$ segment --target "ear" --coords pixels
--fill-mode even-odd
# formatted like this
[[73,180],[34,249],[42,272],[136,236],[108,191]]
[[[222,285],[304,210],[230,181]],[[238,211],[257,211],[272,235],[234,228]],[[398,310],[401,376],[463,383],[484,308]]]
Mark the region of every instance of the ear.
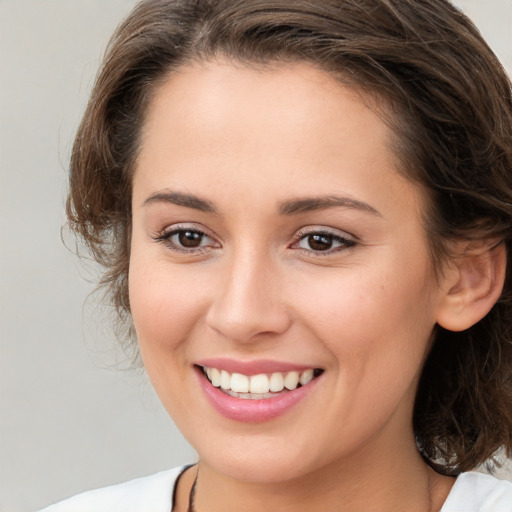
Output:
[[480,240],[460,243],[458,254],[447,267],[444,275],[443,288],[436,319],[438,324],[445,329],[453,331],[462,331],[472,326],[484,317],[492,308],[500,296],[504,285],[506,265],[506,251],[505,244],[495,240]]

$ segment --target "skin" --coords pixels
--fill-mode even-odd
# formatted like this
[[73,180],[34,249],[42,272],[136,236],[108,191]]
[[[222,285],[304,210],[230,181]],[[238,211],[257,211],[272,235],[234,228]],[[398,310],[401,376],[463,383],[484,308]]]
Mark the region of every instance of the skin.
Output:
[[[304,63],[257,69],[219,60],[185,67],[170,76],[157,92],[149,106],[133,183],[133,225],[129,279],[131,309],[145,367],[163,404],[200,457],[196,505],[197,511],[329,511],[432,511],[440,509],[454,481],[430,470],[417,453],[411,422],[415,391],[437,319],[446,313],[450,282],[435,278],[421,215],[425,203],[420,189],[397,173],[398,161],[389,147],[393,134],[357,93],[342,86],[326,73]],[[212,408],[199,387],[193,364],[206,357],[226,357],[239,360],[272,359],[324,369],[312,393],[285,414],[270,421],[252,424],[225,419]],[[280,211],[284,202],[332,196],[351,199],[352,203],[290,214]],[[215,213],[161,199],[171,191],[200,198],[215,208]],[[178,236],[163,238],[177,229],[202,231],[201,246],[183,253]],[[184,511],[196,469],[189,470],[180,481],[175,509]],[[332,248],[327,251],[312,250],[308,233],[331,233]]]

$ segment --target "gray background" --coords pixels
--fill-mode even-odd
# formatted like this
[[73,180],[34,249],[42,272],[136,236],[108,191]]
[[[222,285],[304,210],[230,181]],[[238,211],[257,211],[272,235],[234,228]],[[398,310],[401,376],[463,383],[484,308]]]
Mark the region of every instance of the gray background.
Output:
[[[193,460],[195,456],[166,415],[142,372],[122,371],[123,355],[115,350],[112,337],[99,319],[102,315],[96,300],[85,300],[95,275],[92,265],[85,269],[61,243],[60,229],[64,221],[63,208],[66,186],[66,171],[71,143],[104,47],[112,30],[135,3],[131,0],[0,0],[0,332],[1,351],[0,368],[0,512],[27,512],[85,489],[114,483]],[[512,0],[457,0],[473,18],[508,69],[512,71]]]

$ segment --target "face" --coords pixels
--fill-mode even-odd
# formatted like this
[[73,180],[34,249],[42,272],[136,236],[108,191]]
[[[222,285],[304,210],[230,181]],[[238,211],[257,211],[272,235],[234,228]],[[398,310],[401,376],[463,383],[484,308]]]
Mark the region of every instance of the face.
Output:
[[370,454],[373,460],[414,444],[411,422],[414,394],[442,296],[433,274],[426,235],[421,221],[422,197],[420,190],[397,173],[397,161],[389,146],[392,136],[385,124],[362,102],[360,96],[308,64],[289,64],[262,70],[218,61],[184,68],[171,75],[155,95],[149,108],[133,183],[133,227],[129,281],[131,308],[144,364],[162,402],[206,465],[233,477],[262,482],[289,479]]

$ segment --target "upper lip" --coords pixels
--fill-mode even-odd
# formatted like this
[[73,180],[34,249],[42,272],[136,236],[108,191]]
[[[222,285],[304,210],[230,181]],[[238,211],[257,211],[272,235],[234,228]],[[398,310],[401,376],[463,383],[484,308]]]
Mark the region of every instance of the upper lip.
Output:
[[195,362],[196,365],[204,367],[210,367],[226,371],[230,373],[239,373],[248,376],[267,373],[298,371],[303,371],[309,369],[315,369],[319,367],[312,365],[307,365],[289,362],[272,360],[241,360],[226,358],[208,358]]

